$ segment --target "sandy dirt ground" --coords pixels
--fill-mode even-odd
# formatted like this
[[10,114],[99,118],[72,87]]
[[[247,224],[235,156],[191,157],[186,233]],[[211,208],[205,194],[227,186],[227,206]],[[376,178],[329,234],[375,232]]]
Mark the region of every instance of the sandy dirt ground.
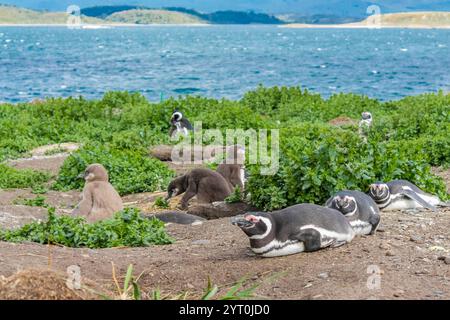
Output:
[[[206,287],[208,277],[224,291],[243,277],[247,277],[250,284],[259,282],[260,286],[256,291],[257,296],[264,299],[450,299],[450,208],[438,212],[424,211],[416,213],[396,212],[383,212],[380,230],[374,236],[358,237],[351,243],[342,247],[278,258],[262,258],[253,256],[248,247],[248,240],[241,230],[231,225],[229,218],[209,221],[197,226],[168,225],[167,230],[177,241],[172,245],[143,248],[128,248],[93,250],[41,245],[32,243],[15,244],[0,242],[0,276],[8,277],[20,270],[28,268],[48,268],[64,273],[69,266],[76,265],[81,268],[82,277],[96,282],[107,290],[113,290],[112,263],[116,266],[118,276],[124,276],[129,264],[133,264],[136,276],[142,273],[139,281],[145,297],[157,288],[164,294],[190,293],[197,297]],[[12,228],[33,220],[45,218],[45,209],[12,205],[16,197],[34,197],[29,190],[2,190],[0,194],[0,226]],[[48,202],[62,210],[67,210],[77,203],[79,196],[77,192],[61,193],[51,192],[46,195]],[[151,208],[150,202],[156,198],[152,193],[125,197],[123,201]],[[435,170],[444,177],[450,189],[450,170]]]

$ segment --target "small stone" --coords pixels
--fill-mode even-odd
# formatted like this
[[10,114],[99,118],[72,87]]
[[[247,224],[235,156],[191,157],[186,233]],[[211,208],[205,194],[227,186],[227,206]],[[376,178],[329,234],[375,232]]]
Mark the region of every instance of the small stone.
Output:
[[206,245],[210,243],[210,241],[208,240],[196,240],[191,243],[194,245]]
[[379,246],[380,249],[387,250],[388,250],[392,247],[388,244],[383,242],[383,244],[382,242]]
[[423,242],[423,241],[422,237],[414,235],[410,237],[410,241],[418,243]]
[[444,260],[445,264],[450,265],[450,257],[446,257]]
[[439,256],[438,259],[439,261],[443,261],[448,257],[444,256]]
[[383,227],[378,227],[377,232],[383,232],[381,233],[386,232],[385,228]]
[[326,279],[329,278],[329,275],[326,271],[325,273],[321,273],[317,276],[322,279]]
[[392,257],[396,255],[391,251],[387,251],[386,254],[386,256]]
[[403,290],[399,290],[401,289],[397,290],[393,293],[394,298],[395,297],[400,297],[404,295],[405,291]]
[[304,287],[304,288],[308,288],[312,286],[314,284],[310,283],[307,283]]

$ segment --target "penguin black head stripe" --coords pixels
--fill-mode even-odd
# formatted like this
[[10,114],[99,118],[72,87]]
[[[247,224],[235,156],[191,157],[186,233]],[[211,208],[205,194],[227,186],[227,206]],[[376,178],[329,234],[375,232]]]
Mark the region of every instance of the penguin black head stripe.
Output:
[[380,202],[385,201],[390,197],[390,193],[388,185],[382,182],[377,182],[375,183],[370,185],[370,189],[369,191],[370,195],[376,202]]
[[262,213],[249,213],[242,216],[238,216],[232,219],[232,224],[237,226],[241,228],[244,232],[250,239],[263,238],[265,234],[268,234],[272,228],[272,222],[269,215]]
[[363,112],[362,115],[362,119],[365,120],[372,120],[372,114],[369,112]]
[[183,114],[179,111],[177,110],[176,109],[172,115],[171,120],[172,123],[179,122],[183,119]]
[[355,198],[350,196],[342,196],[338,195],[333,198],[333,200],[334,204],[337,210],[341,212],[345,215],[351,215],[355,213],[357,209],[357,204]]
[[378,227],[380,219],[379,209],[376,202],[368,195],[359,191],[353,190],[345,190],[339,192],[328,200],[325,205],[326,207],[338,210],[340,212],[346,217],[356,234],[365,235],[374,233]]

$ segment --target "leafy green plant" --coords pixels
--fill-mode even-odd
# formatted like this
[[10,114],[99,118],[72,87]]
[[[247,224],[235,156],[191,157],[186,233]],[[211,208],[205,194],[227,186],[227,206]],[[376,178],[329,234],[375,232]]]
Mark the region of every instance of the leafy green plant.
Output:
[[45,203],[46,197],[44,197],[39,195],[32,199],[16,199],[14,202],[14,204],[37,207],[47,207],[47,204]]
[[169,182],[173,176],[173,172],[164,164],[160,161],[137,152],[116,150],[104,146],[94,145],[87,145],[67,158],[62,167],[56,182],[52,188],[63,191],[74,189],[81,189],[85,182],[77,177],[88,167],[88,165],[95,163],[100,163],[104,165],[108,172],[111,183],[121,195],[143,192],[151,192],[163,189]]
[[151,245],[160,245],[173,243],[173,239],[168,236],[165,230],[164,223],[154,218],[150,219],[142,217],[138,209],[128,208],[118,213],[111,219],[97,222],[89,225],[83,218],[67,216],[56,216],[54,208],[48,208],[48,218],[46,222],[35,222],[26,225],[16,230],[4,230],[0,231],[0,241],[17,242],[29,241],[44,244],[48,243],[62,245],[70,247],[104,248],[117,247],[143,247]]
[[167,209],[169,208],[169,204],[167,200],[166,201],[163,197],[159,197],[155,199],[154,206],[157,208],[163,209]]
[[39,195],[40,194],[45,194],[49,191],[48,190],[45,186],[41,185],[38,184],[38,185],[33,186],[32,189],[32,193],[35,194]]
[[31,170],[29,169],[16,169],[8,166],[4,164],[0,164],[0,188],[6,189],[35,187],[36,186],[48,182],[51,177],[49,173]]
[[240,187],[238,186],[236,187],[235,187],[232,194],[225,199],[225,202],[230,204],[233,203],[238,203],[243,201],[244,199],[244,195]]

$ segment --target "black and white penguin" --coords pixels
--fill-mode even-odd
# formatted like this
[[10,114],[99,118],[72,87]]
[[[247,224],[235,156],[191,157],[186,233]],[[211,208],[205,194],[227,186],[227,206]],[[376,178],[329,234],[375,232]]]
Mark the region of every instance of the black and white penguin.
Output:
[[378,182],[370,185],[369,195],[377,204],[381,210],[403,210],[423,208],[427,208],[436,211],[436,206],[450,206],[449,204],[442,201],[436,196],[427,193],[423,191],[411,182],[404,180],[394,180],[388,183]]
[[350,191],[346,190],[337,193],[326,202],[325,206],[340,211],[348,220],[356,234],[363,235],[374,234],[378,227],[381,219],[379,209],[377,205],[373,199],[365,193],[358,191]]
[[365,127],[370,128],[372,125],[373,118],[371,113],[369,112],[363,112],[362,114],[362,118],[360,122],[359,123],[359,127]]
[[193,128],[191,124],[188,119],[186,119],[180,111],[177,110],[176,109],[172,115],[170,122],[171,122],[171,128],[169,133],[170,137],[172,137],[177,134],[181,134],[185,136],[189,136],[189,131],[193,131]]
[[231,223],[241,228],[250,240],[250,245],[253,252],[263,257],[275,257],[289,255],[304,252],[310,252],[329,247],[337,247],[349,242],[354,238],[355,234],[352,228],[347,220],[339,211],[312,204],[299,204],[277,211],[269,213],[265,212],[250,213],[232,218]]

